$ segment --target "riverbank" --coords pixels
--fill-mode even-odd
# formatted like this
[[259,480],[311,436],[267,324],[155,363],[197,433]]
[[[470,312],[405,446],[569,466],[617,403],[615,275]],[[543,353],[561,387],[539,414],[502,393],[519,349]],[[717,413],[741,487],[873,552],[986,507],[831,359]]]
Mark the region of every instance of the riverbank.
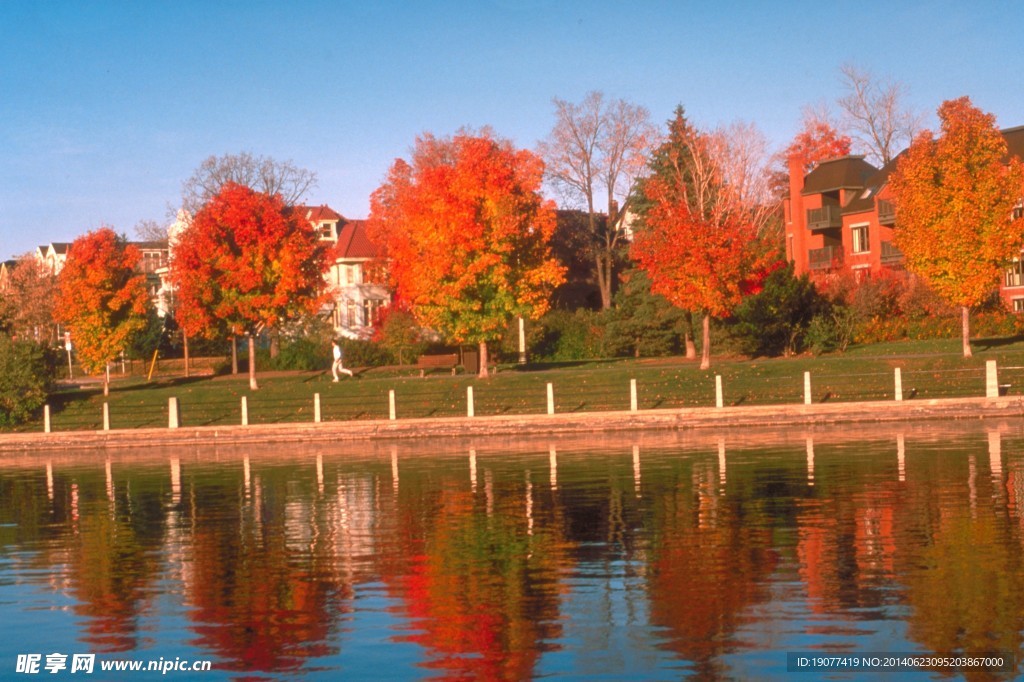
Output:
[[152,428],[0,434],[0,452],[140,448],[190,445],[357,441],[400,439],[598,433],[623,431],[680,430],[717,428],[776,427],[928,420],[1017,419],[1024,417],[1024,398],[1015,396],[996,398],[960,398],[902,401],[877,401],[850,403],[831,402],[808,405],[734,406],[721,408],[665,409],[528,415],[337,421],[237,426],[205,426],[172,428]]

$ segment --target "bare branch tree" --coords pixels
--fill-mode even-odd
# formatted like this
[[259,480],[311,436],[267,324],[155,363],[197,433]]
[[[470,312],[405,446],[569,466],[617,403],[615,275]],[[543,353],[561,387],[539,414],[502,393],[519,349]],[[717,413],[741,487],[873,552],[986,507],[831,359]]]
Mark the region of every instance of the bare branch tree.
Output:
[[[623,237],[623,220],[627,212],[629,197],[636,179],[644,170],[648,154],[657,141],[658,131],[652,123],[647,109],[622,100],[606,101],[602,92],[592,91],[578,104],[554,98],[556,122],[548,138],[539,144],[539,152],[545,161],[548,180],[562,196],[566,205],[587,210],[588,254],[593,262],[603,308],[608,309],[612,303],[613,265]],[[603,192],[606,198],[606,217],[602,216],[594,201]]]
[[294,205],[311,189],[316,186],[317,178],[315,172],[295,166],[292,161],[278,161],[269,157],[255,156],[247,152],[232,155],[228,154],[221,157],[209,156],[182,186],[182,207],[193,215],[228,182],[233,182],[270,195],[279,194],[286,205]]
[[167,227],[160,224],[156,221],[151,219],[144,219],[137,222],[133,229],[133,231],[138,239],[142,241],[166,241],[168,238],[168,231]]
[[904,148],[908,145],[922,125],[923,115],[909,108],[906,102],[908,90],[905,84],[891,79],[878,80],[868,71],[847,64],[840,67],[841,78],[847,94],[838,99],[844,125],[869,160],[882,166],[886,165]]

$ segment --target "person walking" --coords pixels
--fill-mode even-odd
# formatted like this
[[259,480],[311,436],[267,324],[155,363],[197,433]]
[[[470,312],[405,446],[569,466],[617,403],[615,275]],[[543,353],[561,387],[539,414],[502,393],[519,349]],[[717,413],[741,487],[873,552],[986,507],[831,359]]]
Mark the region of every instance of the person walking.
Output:
[[333,357],[334,359],[332,366],[333,382],[339,382],[339,373],[344,373],[351,377],[354,376],[352,371],[343,367],[343,355],[341,347],[336,339],[332,344]]

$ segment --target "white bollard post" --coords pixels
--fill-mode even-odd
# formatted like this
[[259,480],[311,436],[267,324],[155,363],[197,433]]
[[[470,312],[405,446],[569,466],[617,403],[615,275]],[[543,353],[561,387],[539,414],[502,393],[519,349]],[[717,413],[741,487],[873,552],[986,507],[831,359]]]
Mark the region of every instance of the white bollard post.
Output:
[[321,423],[321,410],[320,395],[318,392],[314,394],[314,423]]
[[716,408],[724,408],[724,402],[722,384],[722,379],[721,375],[716,375],[715,379],[716,397]]
[[553,385],[549,382],[547,385],[547,413],[552,416],[555,412],[553,390]]
[[901,368],[897,367],[894,371],[894,389],[895,401],[902,401],[903,399]]
[[44,406],[44,433],[51,433],[51,418],[50,407],[47,403]]
[[988,360],[986,363],[986,398],[999,398],[999,392],[997,370],[997,364],[995,360]]
[[248,418],[247,397],[242,395],[241,400],[241,426],[247,426],[249,422]]
[[811,388],[811,379],[809,371],[804,371],[804,405],[812,405]]
[[473,386],[467,386],[467,417],[475,417],[474,409]]
[[395,390],[389,390],[389,420],[396,420],[396,413]]
[[630,409],[633,413],[638,411],[637,385],[635,379],[630,379]]
[[179,419],[178,402],[176,397],[168,397],[168,428],[174,429],[179,427]]
[[110,431],[109,405],[106,401],[103,404],[103,431]]

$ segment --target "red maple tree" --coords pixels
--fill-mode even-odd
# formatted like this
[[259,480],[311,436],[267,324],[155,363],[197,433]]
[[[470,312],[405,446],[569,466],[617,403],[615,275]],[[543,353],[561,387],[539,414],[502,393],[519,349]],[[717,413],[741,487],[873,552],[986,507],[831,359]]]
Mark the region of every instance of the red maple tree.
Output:
[[699,313],[703,318],[702,370],[710,367],[710,318],[727,316],[738,306],[744,296],[758,290],[754,275],[765,273],[770,252],[760,244],[759,230],[769,216],[766,204],[741,190],[748,185],[732,177],[733,142],[725,132],[705,133],[697,131],[679,116],[671,126],[669,138],[657,153],[662,165],[658,173],[646,179],[642,187],[646,197],[642,218],[631,247],[631,256],[650,277],[652,291],[662,295],[677,307]]
[[[70,246],[65,264],[58,277],[55,316],[70,330],[81,365],[90,373],[102,372],[146,325],[146,315],[149,298],[144,275],[136,272],[142,254],[107,226],[78,237]],[[109,387],[105,380],[104,389],[108,393]]]
[[277,195],[269,196],[238,184],[228,183],[199,212],[178,238],[172,251],[171,274],[177,297],[176,318],[185,332],[209,337],[248,334],[250,388],[258,389],[255,374],[255,337],[265,328],[272,328],[303,313],[315,313],[325,299],[323,273],[325,262],[325,247],[302,217],[289,210]]
[[474,135],[463,133],[447,139],[426,135],[417,140],[411,163],[395,161],[384,184],[373,193],[367,230],[373,240],[385,247],[389,271],[398,303],[408,305],[420,324],[439,332],[452,342],[480,344],[480,377],[487,377],[487,342],[498,337],[515,316],[537,318],[547,310],[549,294],[562,281],[564,270],[551,255],[549,243],[555,228],[555,207],[539,195],[544,163],[530,151],[520,150],[488,133]]

